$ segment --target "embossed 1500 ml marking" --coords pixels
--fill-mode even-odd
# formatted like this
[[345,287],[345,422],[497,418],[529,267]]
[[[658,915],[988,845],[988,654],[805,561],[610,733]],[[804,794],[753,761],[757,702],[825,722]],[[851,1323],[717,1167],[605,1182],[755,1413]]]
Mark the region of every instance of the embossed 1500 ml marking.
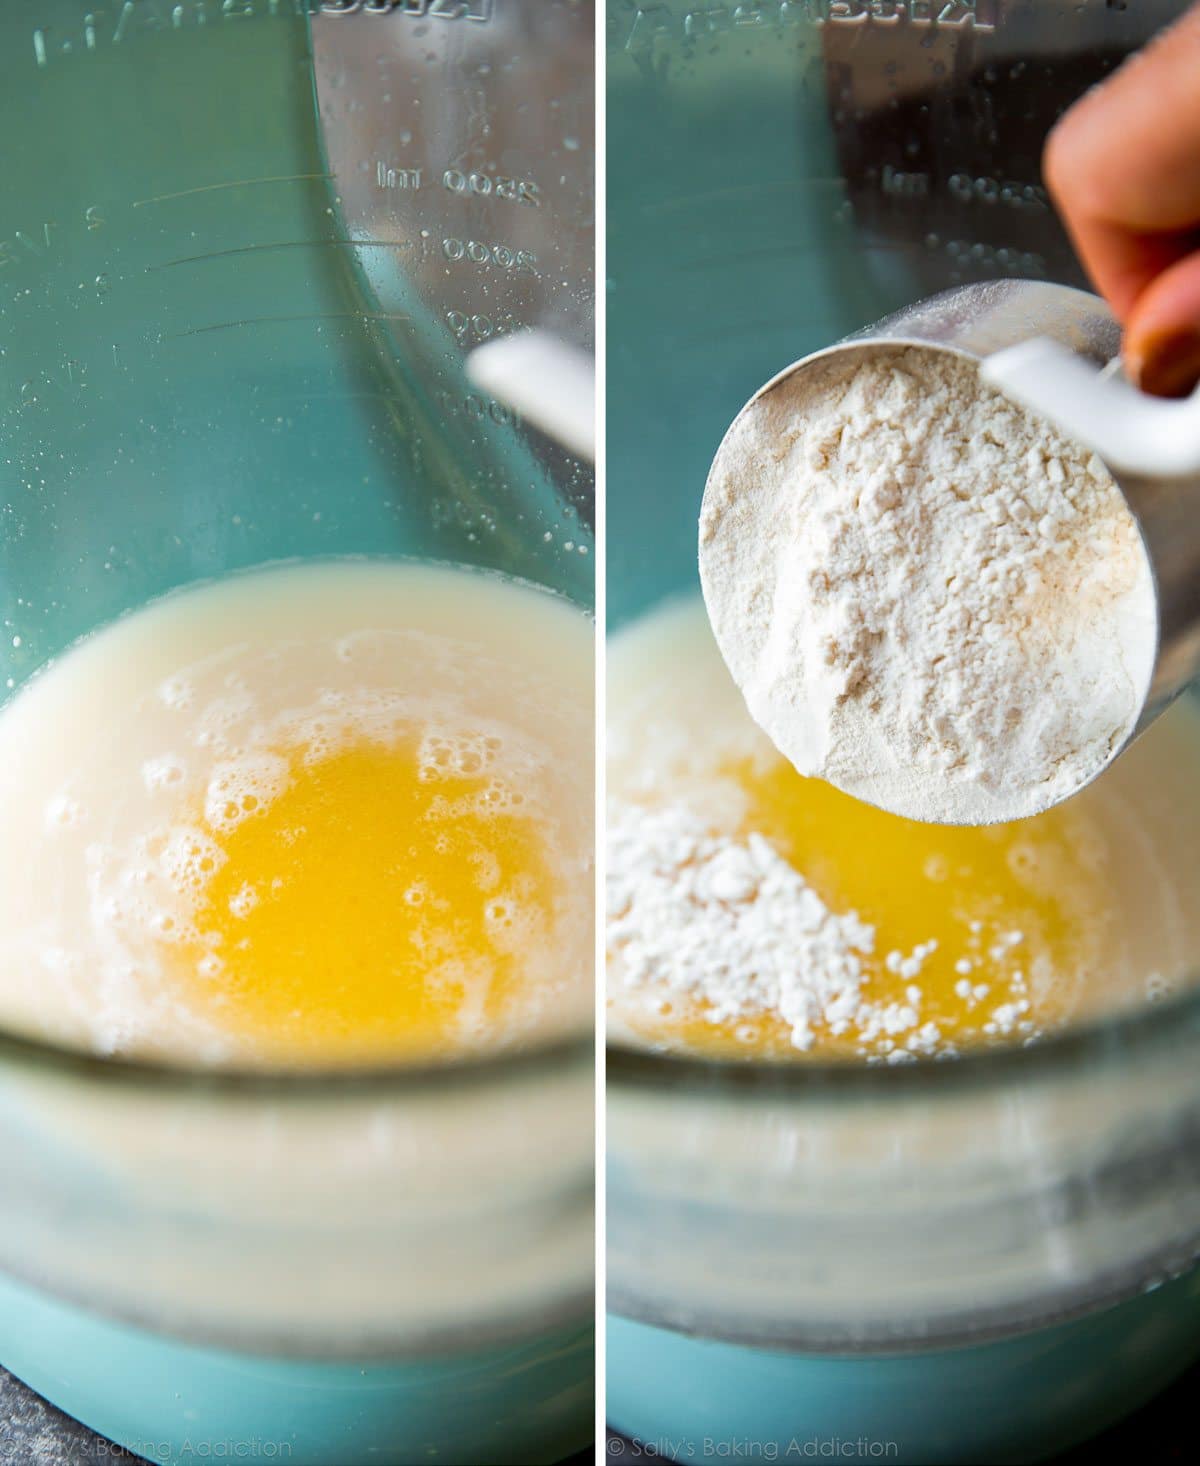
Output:
[[452,309],[446,312],[446,320],[457,341],[461,344],[482,342],[497,334],[517,329],[517,323],[511,312],[506,311],[496,315],[481,313],[468,313]]

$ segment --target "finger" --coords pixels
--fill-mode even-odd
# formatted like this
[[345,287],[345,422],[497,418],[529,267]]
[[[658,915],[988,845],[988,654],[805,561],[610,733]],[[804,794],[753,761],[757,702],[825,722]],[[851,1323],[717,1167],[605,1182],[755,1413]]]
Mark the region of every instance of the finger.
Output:
[[1191,234],[1139,234],[1103,220],[1091,218],[1081,220],[1068,218],[1066,222],[1076,251],[1088,275],[1119,321],[1126,323],[1140,297],[1158,277],[1188,255],[1195,245]]
[[1163,396],[1186,396],[1200,381],[1200,252],[1195,251],[1166,270],[1142,293],[1127,322],[1123,349],[1127,373],[1144,391]]
[[1122,319],[1155,274],[1180,258],[1180,245],[1171,235],[1189,231],[1200,221],[1200,8],[1198,4],[1177,24],[1119,70],[1112,79],[1077,102],[1049,136],[1043,161],[1046,181],[1076,247],[1094,281]]
[[1133,56],[1105,83],[1083,96],[1053,129],[1047,143],[1047,164],[1053,191],[1073,209],[1141,233],[1182,228],[1195,221],[1200,203],[1200,7],[1198,3],[1178,22]]

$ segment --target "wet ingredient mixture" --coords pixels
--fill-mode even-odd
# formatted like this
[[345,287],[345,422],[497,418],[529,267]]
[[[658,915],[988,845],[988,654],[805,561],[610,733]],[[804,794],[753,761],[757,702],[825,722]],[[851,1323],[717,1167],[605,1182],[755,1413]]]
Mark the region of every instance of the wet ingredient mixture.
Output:
[[1034,1038],[1069,1021],[1162,995],[1186,979],[1200,943],[1200,718],[1180,705],[1083,795],[1036,818],[979,828],[931,825],[884,813],[792,768],[753,722],[717,651],[701,602],[694,600],[655,611],[610,644],[609,711],[608,961],[611,1027],[623,1041],[702,1054],[785,1059],[807,1056],[888,1062]]
[[263,570],[172,595],[86,638],[36,677],[0,711],[0,794],[8,831],[0,850],[0,1023],[92,1049],[190,1062],[314,1066],[442,1058],[537,1041],[587,1024],[592,986],[592,627],[583,615],[549,595],[484,574],[439,567],[333,562]]

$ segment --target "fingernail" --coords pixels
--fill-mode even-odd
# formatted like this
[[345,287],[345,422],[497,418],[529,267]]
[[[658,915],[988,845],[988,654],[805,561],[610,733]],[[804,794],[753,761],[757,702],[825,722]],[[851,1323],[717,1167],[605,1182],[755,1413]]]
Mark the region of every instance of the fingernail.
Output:
[[1141,342],[1127,346],[1125,354],[1125,365],[1128,376],[1141,390],[1152,395],[1167,397],[1188,396],[1200,380],[1200,327],[1189,327],[1169,333],[1152,336]]

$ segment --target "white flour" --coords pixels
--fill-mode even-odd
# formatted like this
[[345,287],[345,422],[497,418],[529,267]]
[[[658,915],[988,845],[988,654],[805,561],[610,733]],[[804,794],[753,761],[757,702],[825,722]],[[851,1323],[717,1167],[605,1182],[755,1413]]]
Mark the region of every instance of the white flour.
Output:
[[[791,864],[757,833],[742,839],[711,833],[704,819],[682,803],[653,808],[615,804],[608,815],[607,892],[607,946],[615,977],[625,989],[644,990],[651,1005],[681,997],[711,1024],[775,1015],[788,1026],[793,1048],[811,1049],[820,1028],[837,1037],[854,1029],[861,1054],[891,1062],[940,1051],[943,1036],[937,1025],[922,1018],[923,991],[915,982],[937,941],[922,943],[910,953],[888,952],[885,967],[910,981],[903,1001],[878,1001],[864,994],[864,957],[874,952],[876,931],[853,912],[834,914]],[[1027,1032],[1028,1001],[1021,997],[997,1007],[982,1030],[991,1033]],[[980,985],[974,1001],[986,999],[989,989]]]
[[1105,468],[1042,422],[979,382],[972,362],[920,347],[877,349],[850,364],[810,368],[752,402],[731,427],[712,466],[700,522],[700,568],[706,603],[722,654],[754,718],[796,768],[890,811],[923,821],[981,824],[1033,815],[1075,792],[1101,770],[1133,729],[1152,673],[1156,636],[1152,579],[1134,520]]
[[[803,1051],[892,1064],[917,1053],[943,1055],[997,1039],[1023,1043],[1067,1020],[1096,1019],[1192,982],[1200,943],[1200,715],[1190,697],[1181,701],[1066,810],[1007,829],[969,830],[905,826],[786,775],[771,741],[753,723],[717,649],[699,596],[659,607],[609,641],[607,714],[608,856],[608,1001],[612,1036],[627,1045],[694,1053],[781,1057],[779,1039]],[[876,848],[871,832],[886,828],[888,849]],[[833,1035],[849,1011],[850,1029]]]
[[631,809],[611,812],[608,824],[608,946],[620,958],[622,978],[627,985],[653,984],[707,1005],[713,1023],[765,1012],[777,1013],[791,1028],[795,1047],[810,1047],[815,1020],[845,1028],[856,1013],[863,976],[861,954],[872,951],[875,933],[852,913],[835,917],[799,874],[758,835],[744,844],[708,834],[703,821],[678,805],[659,810]]

